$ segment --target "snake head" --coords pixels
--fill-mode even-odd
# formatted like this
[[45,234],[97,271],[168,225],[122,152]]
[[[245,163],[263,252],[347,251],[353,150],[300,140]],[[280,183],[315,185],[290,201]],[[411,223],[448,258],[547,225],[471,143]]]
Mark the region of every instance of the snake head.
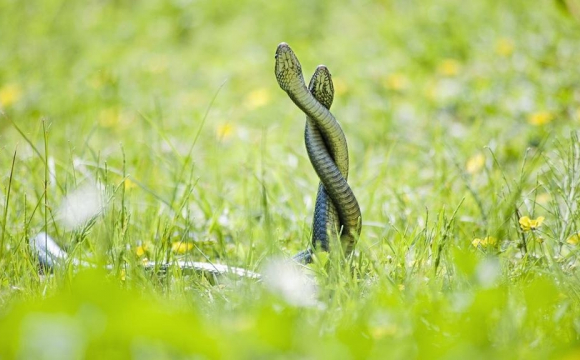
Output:
[[331,75],[329,69],[324,65],[319,65],[316,69],[312,77],[308,88],[311,93],[325,108],[330,109],[333,101],[334,93],[334,89]]
[[283,42],[278,45],[275,56],[275,74],[280,87],[285,91],[290,91],[292,88],[292,82],[303,80],[301,66],[296,56],[288,44]]

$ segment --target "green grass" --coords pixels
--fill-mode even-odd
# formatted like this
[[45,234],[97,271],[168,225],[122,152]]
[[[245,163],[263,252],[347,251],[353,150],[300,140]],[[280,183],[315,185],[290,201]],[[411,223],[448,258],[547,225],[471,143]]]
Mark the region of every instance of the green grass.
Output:
[[[85,2],[0,0],[0,108],[0,349],[0,358],[417,358],[474,359],[503,358],[572,359],[580,356],[580,244],[574,234],[580,232],[580,143],[576,131],[580,125],[580,24],[574,16],[575,1],[439,1],[333,2],[91,1]],[[268,273],[277,267],[275,259],[288,258],[307,247],[318,180],[306,156],[303,141],[304,117],[278,86],[273,73],[275,48],[280,41],[289,42],[301,61],[307,78],[320,62],[330,67],[337,90],[333,111],[347,135],[351,164],[349,182],[362,206],[363,230],[354,258],[346,264],[334,253],[326,264],[323,257],[308,270],[317,283],[317,291],[297,300],[273,282],[183,274],[174,268],[163,276],[139,268],[143,257],[160,262],[183,258],[229,264]],[[115,271],[80,270],[67,263],[49,276],[40,274],[27,239],[45,230],[74,256],[115,265]],[[101,214],[76,226],[66,225],[61,208],[80,188],[105,207]],[[546,218],[536,230],[522,231],[519,218]],[[179,241],[194,245],[186,254],[176,254],[170,247]]]

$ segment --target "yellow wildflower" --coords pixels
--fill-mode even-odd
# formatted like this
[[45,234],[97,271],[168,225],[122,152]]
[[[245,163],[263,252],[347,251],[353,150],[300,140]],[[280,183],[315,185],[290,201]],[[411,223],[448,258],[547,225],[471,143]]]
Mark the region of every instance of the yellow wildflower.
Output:
[[226,140],[226,139],[230,138],[233,133],[235,128],[234,127],[231,123],[224,123],[226,124],[221,124],[217,126],[216,133],[217,137],[220,139]]
[[346,83],[340,77],[336,77],[334,78],[333,79],[333,84],[336,95],[342,95],[348,92],[348,87]]
[[124,186],[125,190],[126,190],[138,187],[137,186],[137,184],[135,182],[128,178],[127,177],[124,181]]
[[145,246],[143,246],[141,245],[136,248],[135,252],[138,257],[140,257],[144,255],[146,251]]
[[481,246],[484,247],[490,246],[494,246],[497,244],[497,240],[496,238],[491,236],[488,236],[482,239],[476,238],[470,243],[475,247]]
[[541,126],[550,123],[554,118],[553,114],[547,111],[540,111],[533,113],[528,116],[528,123],[535,126]]
[[169,61],[167,57],[166,56],[162,56],[160,57],[154,57],[149,59],[147,66],[147,71],[154,74],[158,74],[165,73],[167,70],[169,66]]
[[438,68],[438,72],[443,75],[448,76],[454,76],[458,74],[460,70],[461,65],[460,64],[457,60],[453,59],[445,59],[439,64]]
[[96,90],[100,89],[104,84],[104,82],[102,76],[98,76],[101,74],[95,74],[87,79],[87,84],[92,88]]
[[251,110],[261,107],[267,104],[270,99],[270,95],[267,89],[262,88],[251,91],[248,95],[245,100],[246,107]]
[[432,101],[435,101],[437,98],[437,90],[438,92],[437,83],[435,82],[429,82],[424,88],[424,93],[427,98]]
[[110,108],[104,109],[99,112],[98,121],[100,125],[106,128],[110,128],[114,127],[118,124],[119,120],[119,109],[114,107]]
[[543,205],[547,205],[551,200],[551,195],[548,193],[540,193],[536,198],[536,203]]
[[397,91],[403,90],[403,89],[407,88],[408,84],[408,80],[405,75],[401,74],[393,73],[386,77],[385,84],[387,88],[387,89]]
[[174,242],[173,241],[171,250],[176,253],[179,254],[183,254],[189,251],[194,247],[192,243],[183,242],[181,241],[176,241],[178,242]]
[[0,88],[0,107],[7,107],[13,104],[18,101],[21,97],[22,93],[21,87],[16,84],[8,84]]
[[535,230],[541,226],[545,218],[541,216],[536,219],[531,219],[527,216],[524,216],[519,219],[519,223],[521,227],[522,230],[525,231]]
[[496,42],[495,49],[496,53],[500,55],[505,57],[510,56],[513,52],[514,48],[514,44],[512,40],[508,38],[501,38]]
[[396,334],[399,330],[395,324],[387,324],[383,325],[369,326],[369,331],[371,336],[375,339],[381,339],[383,338],[392,336]]
[[201,107],[203,104],[207,104],[208,99],[208,95],[199,90],[195,89],[191,89],[191,90],[180,92],[176,94],[176,96],[178,103],[189,108]]
[[146,242],[141,244],[135,249],[136,256],[141,257],[147,253],[153,246],[151,242]]
[[483,242],[487,245],[493,246],[497,244],[497,239],[494,237],[489,236],[485,238],[484,238]]
[[475,174],[480,172],[483,168],[485,164],[485,157],[483,154],[479,153],[469,158],[466,164],[466,171],[470,174]]
[[573,245],[577,245],[580,241],[580,234],[578,233],[571,235],[566,241],[568,244]]

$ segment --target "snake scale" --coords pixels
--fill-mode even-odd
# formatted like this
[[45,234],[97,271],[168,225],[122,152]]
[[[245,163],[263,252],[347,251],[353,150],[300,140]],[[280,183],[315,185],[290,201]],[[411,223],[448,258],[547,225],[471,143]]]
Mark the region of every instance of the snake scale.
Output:
[[[275,61],[275,74],[279,85],[306,116],[304,136],[308,156],[320,180],[316,201],[312,228],[312,245],[314,249],[318,248],[329,252],[332,240],[339,235],[344,253],[347,257],[352,251],[361,231],[361,213],[359,205],[347,181],[349,169],[348,149],[345,136],[340,126],[329,110],[334,98],[334,89],[329,69],[322,65],[318,66],[307,88],[304,82],[301,66],[295,54],[286,43],[281,43],[276,50]],[[81,267],[94,267],[94,264],[71,258],[46,233],[41,233],[30,239],[30,246],[41,265],[51,270],[58,262],[68,262]],[[178,261],[174,265],[185,271],[207,272],[216,275],[228,273],[243,277],[260,278],[259,274],[244,269],[206,262]],[[150,262],[142,266],[146,269],[165,272],[173,264]],[[294,256],[295,261],[309,264],[312,260],[312,249],[307,249]],[[107,269],[112,270],[114,265],[106,265]]]

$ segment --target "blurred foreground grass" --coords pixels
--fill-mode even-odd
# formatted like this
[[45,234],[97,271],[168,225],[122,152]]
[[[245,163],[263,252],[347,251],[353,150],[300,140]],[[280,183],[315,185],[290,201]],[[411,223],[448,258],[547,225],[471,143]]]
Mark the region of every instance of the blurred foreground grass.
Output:
[[[580,284],[578,279],[580,147],[575,131],[580,123],[580,26],[574,17],[575,1],[451,1],[321,2],[99,1],[77,2],[0,0],[0,109],[0,204],[0,358],[254,358],[259,357],[368,358],[580,358]],[[351,264],[316,264],[310,269],[316,288],[280,261],[307,247],[317,179],[307,159],[302,138],[304,118],[278,87],[273,74],[273,53],[280,41],[287,41],[300,57],[306,76],[321,62],[332,70],[337,95],[333,111],[346,131],[352,163],[350,180],[363,212],[363,233]],[[50,276],[40,275],[26,241],[41,230],[50,233],[73,255],[115,265],[114,272],[79,272],[69,263]],[[275,279],[262,282],[181,274],[176,268],[164,276],[145,272],[137,266],[144,258],[161,262],[181,258],[219,262],[261,271]]]

